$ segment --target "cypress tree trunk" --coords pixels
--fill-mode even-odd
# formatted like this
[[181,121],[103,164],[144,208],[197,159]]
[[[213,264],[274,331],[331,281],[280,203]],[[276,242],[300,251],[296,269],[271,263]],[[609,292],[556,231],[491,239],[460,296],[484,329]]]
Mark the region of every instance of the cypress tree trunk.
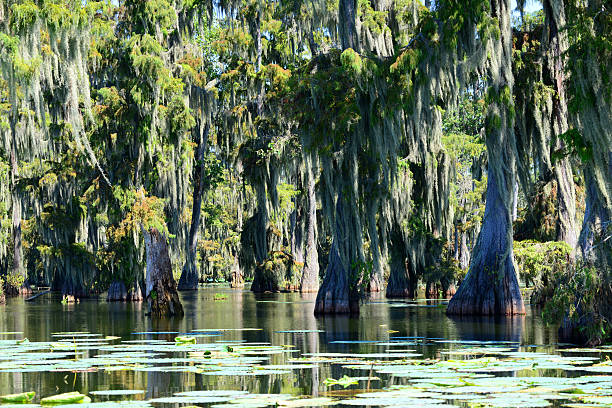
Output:
[[[577,318],[571,319],[567,316],[563,319],[559,329],[559,338],[563,341],[568,341],[578,344],[600,345],[607,334],[598,335],[593,338],[588,338],[584,329],[592,325],[596,319],[604,318],[609,319],[612,314],[612,290],[609,285],[610,273],[612,269],[612,245],[606,242],[602,242],[602,232],[608,231],[612,221],[612,208],[606,202],[606,192],[601,190],[596,178],[593,173],[593,169],[587,167],[585,171],[586,191],[586,205],[582,228],[578,243],[583,259],[587,266],[595,267],[599,273],[599,278],[603,280],[598,289],[598,294],[595,307],[596,312],[603,316],[596,316],[589,312],[584,311],[579,304],[575,304]],[[606,177],[612,186],[612,150],[608,154],[610,158],[610,165]]]
[[201,208],[202,198],[204,191],[204,177],[205,173],[203,167],[204,156],[210,127],[207,122],[203,127],[200,123],[199,139],[197,145],[197,150],[196,161],[194,171],[194,183],[192,216],[186,251],[186,259],[178,286],[178,290],[198,290],[199,276],[197,265],[197,247],[201,217]]
[[[553,98],[552,124],[555,135],[560,135],[568,131],[568,111],[565,86],[565,54],[568,48],[567,32],[562,29],[567,24],[562,0],[544,0],[543,4],[548,32],[548,43],[549,55],[546,61],[548,74],[556,92]],[[556,237],[557,241],[563,241],[567,243],[574,249],[577,244],[577,228],[575,220],[576,216],[575,189],[571,164],[568,157],[564,157],[556,162],[554,168],[554,175],[557,182],[557,216]],[[557,140],[556,150],[565,148],[563,141]]]
[[128,295],[127,289],[125,283],[122,281],[116,281],[111,283],[108,290],[107,297],[107,301],[127,301]]
[[[545,10],[554,17],[563,16],[563,11],[567,12],[567,26],[580,14],[586,13],[590,22],[588,26],[579,28],[580,35],[568,39],[573,44],[568,49],[568,59],[564,61],[570,74],[566,83],[574,99],[575,108],[572,118],[582,142],[589,147],[587,157],[583,157],[586,194],[586,204],[582,228],[578,242],[583,261],[580,267],[589,268],[596,275],[594,284],[584,285],[576,295],[573,314],[568,309],[559,331],[559,337],[577,342],[587,342],[594,345],[599,344],[610,337],[609,323],[612,319],[612,289],[610,284],[612,267],[612,166],[612,114],[607,85],[612,57],[608,51],[593,44],[610,40],[610,28],[609,11],[601,0],[591,0],[581,3],[572,3],[559,0],[545,2]],[[585,304],[583,295],[595,295],[593,301]]]
[[467,232],[463,231],[461,233],[460,249],[460,253],[459,258],[460,267],[465,270],[465,269],[469,268],[470,260],[470,254],[467,243],[468,237]]
[[300,286],[300,292],[316,292],[319,288],[319,269],[316,230],[317,218],[316,208],[315,179],[312,170],[310,160],[306,159],[307,195],[306,230],[306,237],[305,260]]
[[[496,178],[490,170],[487,187],[486,206],[483,224],[476,244],[474,249],[470,268],[466,277],[449,303],[447,314],[464,315],[505,315],[524,314],[525,312],[512,257],[511,213],[497,186]],[[511,189],[508,193],[513,194]]]
[[123,281],[113,281],[109,287],[106,300],[109,302],[116,301],[128,301],[139,302],[143,300],[142,292],[139,281],[137,278],[129,290],[128,289]]
[[524,314],[525,310],[519,287],[513,260],[512,245],[512,211],[514,198],[515,174],[515,140],[513,131],[514,111],[512,96],[512,90],[514,81],[512,71],[512,36],[510,24],[510,0],[491,0],[492,15],[498,19],[500,28],[500,36],[489,40],[489,52],[491,56],[488,66],[488,73],[491,83],[488,93],[489,111],[486,118],[487,148],[489,159],[485,214],[479,236],[473,252],[470,268],[466,277],[449,303],[446,314],[455,315],[505,315]]
[[382,255],[380,250],[380,246],[376,220],[376,211],[379,208],[380,196],[372,198],[375,202],[370,204],[372,206],[368,212],[367,210],[369,235],[370,241],[370,249],[372,253],[372,272],[366,290],[371,293],[380,292],[384,289],[384,282],[382,262]]
[[175,316],[184,316],[183,308],[178,295],[175,281],[172,274],[172,268],[165,236],[154,228],[147,230],[143,228],[144,237],[146,248],[146,262],[147,266],[146,281],[146,298],[148,305],[148,314],[156,317]]
[[349,282],[350,276],[354,274],[352,270],[353,266],[351,260],[355,259],[355,253],[360,249],[354,247],[355,238],[350,235],[361,232],[361,226],[350,210],[346,212],[345,208],[348,204],[344,202],[343,196],[339,195],[336,202],[334,238],[330,249],[329,260],[324,279],[317,294],[314,313],[318,314],[359,313],[359,297],[356,289],[357,284]]
[[[23,263],[22,250],[22,240],[21,221],[22,217],[21,206],[21,201],[17,191],[16,182],[18,171],[18,162],[16,150],[16,122],[16,118],[11,117],[11,134],[12,138],[10,158],[11,162],[12,209],[12,228],[13,250],[13,260],[12,264],[11,275],[16,276],[21,276],[23,280],[22,288],[11,288],[14,290],[18,290],[18,294],[26,294],[31,292],[26,282],[27,276]],[[9,293],[9,296],[13,294]]]
[[233,255],[233,262],[231,271],[231,275],[230,288],[244,288],[244,278],[237,254]]
[[270,275],[265,273],[263,263],[268,254],[268,229],[269,217],[267,207],[267,195],[266,182],[263,181],[255,186],[257,198],[257,211],[254,215],[254,229],[253,233],[254,237],[254,252],[256,264],[251,290],[252,292],[278,291],[278,283],[273,278],[270,282]]
[[359,41],[356,27],[357,7],[357,0],[339,0],[339,5],[338,14],[340,42],[343,50],[349,48],[351,48],[357,52],[360,52]]
[[405,251],[403,249],[403,244],[392,241],[391,246],[391,252],[390,275],[386,290],[386,298],[407,298],[412,299],[416,297],[416,293],[417,279],[414,273],[412,273],[406,261]]

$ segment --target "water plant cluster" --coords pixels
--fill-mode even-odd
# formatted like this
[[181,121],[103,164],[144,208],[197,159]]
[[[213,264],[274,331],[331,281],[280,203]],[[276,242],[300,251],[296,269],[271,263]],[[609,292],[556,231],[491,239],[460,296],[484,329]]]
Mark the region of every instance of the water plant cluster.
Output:
[[[479,341],[390,335],[384,340],[347,340],[334,343],[367,344],[377,352],[302,352],[294,346],[223,339],[232,330],[222,329],[195,329],[188,333],[168,332],[134,332],[128,338],[83,332],[52,333],[46,341],[28,341],[20,332],[2,333],[13,340],[0,340],[0,373],[106,373],[120,371],[186,373],[227,378],[254,377],[280,377],[307,371],[329,372],[332,367],[341,368],[345,375],[336,379],[330,377],[315,386],[321,392],[313,396],[288,393],[262,394],[253,389],[240,389],[239,381],[224,389],[205,389],[177,392],[166,391],[159,397],[149,397],[145,389],[87,389],[52,395],[37,395],[32,391],[0,396],[3,407],[76,407],[84,405],[91,408],[152,407],[169,404],[200,405],[222,408],[250,408],[271,406],[294,407],[325,406],[418,406],[438,408],[456,406],[489,407],[590,407],[609,406],[612,399],[612,364],[609,358],[612,347],[584,348],[530,344],[507,340]],[[289,331],[295,339],[313,332],[307,329]]]

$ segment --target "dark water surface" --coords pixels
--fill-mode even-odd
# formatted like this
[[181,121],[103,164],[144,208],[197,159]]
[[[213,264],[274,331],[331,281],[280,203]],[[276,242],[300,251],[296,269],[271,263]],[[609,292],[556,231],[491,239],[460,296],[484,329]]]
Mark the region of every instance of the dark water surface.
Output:
[[[384,353],[390,350],[415,349],[426,358],[439,358],[441,349],[447,349],[456,343],[440,342],[446,340],[509,341],[519,351],[519,345],[539,345],[534,350],[550,351],[556,340],[555,331],[543,325],[538,313],[515,319],[494,320],[481,318],[462,320],[448,319],[440,301],[407,302],[372,299],[365,302],[358,317],[343,316],[315,318],[313,314],[314,295],[276,294],[257,296],[250,292],[210,286],[193,293],[182,293],[181,297],[186,314],[182,319],[155,320],[145,315],[145,305],[136,303],[108,303],[102,300],[86,300],[76,304],[61,304],[58,297],[46,295],[28,304],[22,298],[9,299],[5,307],[0,308],[0,332],[23,332],[23,334],[1,334],[0,339],[20,339],[26,337],[31,341],[55,341],[51,334],[57,332],[87,332],[122,337],[114,343],[126,340],[153,339],[173,341],[178,334],[134,334],[141,332],[172,332],[185,333],[205,329],[237,329],[250,328],[262,330],[226,331],[198,340],[198,342],[241,341],[293,346],[300,352],[270,356],[269,364],[287,364],[288,357],[299,357],[304,353]],[[326,377],[339,378],[343,375],[369,375],[351,373],[338,364],[321,364],[316,368],[295,370],[288,374],[256,375],[209,375],[190,372],[110,371],[100,370],[89,372],[0,372],[0,395],[34,390],[41,396],[73,391],[87,392],[111,389],[134,389],[147,391],[135,399],[169,396],[178,391],[203,390],[244,390],[254,393],[286,393],[296,395],[322,395],[328,388],[322,383]],[[426,338],[427,342],[416,347],[380,345],[387,340],[395,341],[411,337]],[[401,384],[405,379],[380,376],[381,381],[372,381],[371,388],[387,387],[390,382]],[[84,352],[90,357],[99,353],[95,349]],[[282,333],[278,331],[298,331],[304,332]],[[363,383],[353,388],[365,388]]]

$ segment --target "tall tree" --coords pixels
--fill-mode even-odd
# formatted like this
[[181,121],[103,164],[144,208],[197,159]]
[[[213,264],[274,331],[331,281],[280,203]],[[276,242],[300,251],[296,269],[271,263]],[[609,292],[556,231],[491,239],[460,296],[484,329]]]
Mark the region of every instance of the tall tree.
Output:
[[488,176],[485,213],[479,236],[474,249],[468,274],[449,303],[446,314],[463,315],[505,315],[524,314],[525,310],[519,287],[512,254],[513,231],[512,224],[512,213],[516,180],[515,139],[513,126],[515,113],[512,95],[514,80],[512,72],[512,33],[510,23],[510,0],[492,0],[491,4],[491,15],[498,22],[498,33],[488,41],[488,51],[491,56],[487,64],[487,73],[490,86],[487,92],[486,141],[488,156]]

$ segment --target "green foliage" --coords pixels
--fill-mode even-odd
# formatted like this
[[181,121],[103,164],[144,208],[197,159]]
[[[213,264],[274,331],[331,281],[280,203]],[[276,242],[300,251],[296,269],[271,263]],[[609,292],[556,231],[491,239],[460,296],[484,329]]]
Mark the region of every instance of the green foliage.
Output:
[[165,220],[165,215],[164,210],[165,204],[165,200],[157,197],[148,195],[146,191],[142,188],[136,191],[132,190],[124,190],[116,186],[114,193],[115,197],[121,202],[124,209],[129,209],[124,220],[120,224],[118,228],[114,230],[115,238],[119,239],[143,228],[146,230],[155,229],[166,236],[168,236],[168,229]]
[[534,291],[532,297],[532,304],[543,305],[550,299],[554,290],[554,284],[573,267],[572,254],[573,250],[566,242],[540,242],[527,240],[525,241],[514,241],[513,247],[515,260],[517,264],[521,280],[528,286],[534,286]]
[[600,275],[595,267],[591,267],[579,262],[574,268],[570,268],[566,273],[562,274],[553,282],[554,288],[553,296],[546,304],[543,311],[543,319],[550,324],[558,324],[565,320],[572,326],[578,327],[584,337],[591,343],[597,344],[611,336],[612,326],[606,315],[601,313],[600,306],[603,300],[599,298],[604,294]]
[[2,287],[9,293],[19,293],[19,291],[23,285],[25,281],[24,275],[8,272],[3,278]]
[[557,151],[553,157],[555,159],[559,159],[559,158],[567,155],[579,157],[584,163],[592,159],[593,155],[592,147],[589,141],[583,138],[582,134],[577,129],[573,128],[558,136],[565,142],[565,151]]

